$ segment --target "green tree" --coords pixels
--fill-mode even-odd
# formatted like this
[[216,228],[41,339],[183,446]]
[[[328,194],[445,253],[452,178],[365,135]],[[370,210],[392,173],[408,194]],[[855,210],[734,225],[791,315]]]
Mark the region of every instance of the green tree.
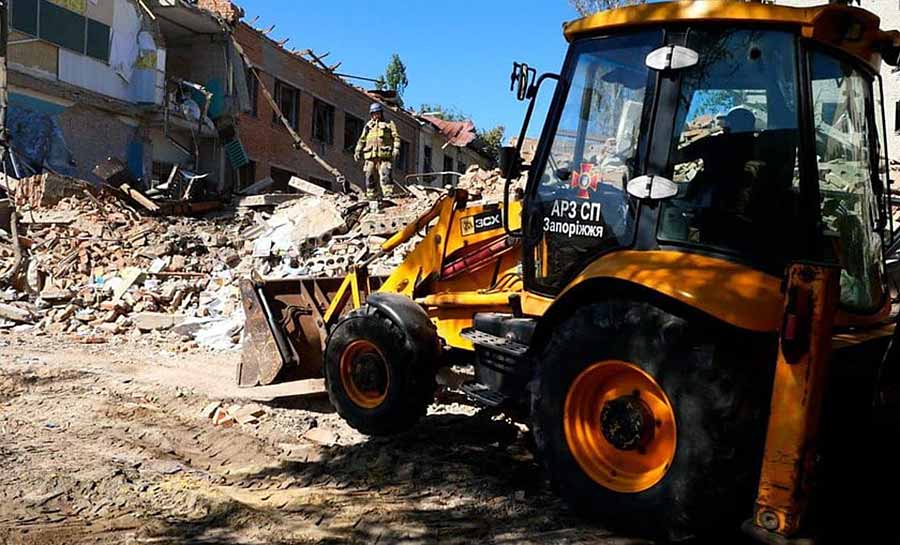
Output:
[[502,147],[505,135],[505,127],[499,125],[491,129],[478,131],[478,137],[477,141],[481,145],[483,150],[491,157],[495,164],[499,161],[500,149]]
[[403,94],[408,85],[408,81],[405,64],[403,63],[398,54],[394,53],[391,58],[388,64],[384,75],[379,79],[383,80],[387,89],[396,92],[398,97],[402,97]]
[[582,16],[586,16],[598,12],[625,6],[643,3],[646,0],[569,0],[569,4]]

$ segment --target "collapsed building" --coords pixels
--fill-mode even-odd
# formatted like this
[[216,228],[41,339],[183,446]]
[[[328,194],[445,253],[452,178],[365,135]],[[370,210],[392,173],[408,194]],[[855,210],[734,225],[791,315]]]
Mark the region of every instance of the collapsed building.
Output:
[[[188,177],[203,173],[201,194],[223,198],[269,178],[268,191],[292,191],[288,184],[293,176],[332,189],[337,171],[353,184],[363,185],[362,167],[353,160],[353,148],[367,118],[368,107],[375,99],[388,106],[388,118],[396,122],[403,140],[395,171],[401,180],[411,174],[441,170],[464,171],[470,165],[488,166],[492,160],[474,142],[474,126],[465,126],[462,137],[436,120],[407,112],[389,95],[378,95],[351,84],[312,50],[294,51],[243,21],[243,11],[229,1],[207,0],[12,0],[10,5],[9,78],[9,122],[14,152],[9,171],[18,179],[46,170],[98,183],[102,180],[94,168],[109,157],[123,164],[142,190],[171,183],[177,169]],[[279,122],[265,94],[270,94],[290,125],[312,153],[297,150],[295,139]],[[435,178],[428,181],[441,185],[454,180]],[[322,168],[323,161],[334,169]]]

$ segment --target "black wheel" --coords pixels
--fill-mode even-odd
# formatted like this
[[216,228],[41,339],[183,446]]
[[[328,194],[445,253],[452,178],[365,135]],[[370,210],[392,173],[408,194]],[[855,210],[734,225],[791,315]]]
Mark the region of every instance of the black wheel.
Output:
[[414,349],[415,343],[409,342],[404,331],[373,307],[365,306],[353,312],[335,326],[329,337],[325,353],[324,366],[326,385],[331,402],[338,412],[352,427],[367,435],[388,435],[408,430],[424,415],[428,406],[433,400],[436,387],[434,359],[425,357]]
[[538,362],[532,402],[534,436],[540,456],[558,493],[581,514],[632,534],[674,540],[685,539],[720,527],[737,528],[742,520],[750,518],[764,445],[775,356],[774,337],[740,332],[702,317],[683,318],[646,303],[617,300],[584,306],[558,326]]

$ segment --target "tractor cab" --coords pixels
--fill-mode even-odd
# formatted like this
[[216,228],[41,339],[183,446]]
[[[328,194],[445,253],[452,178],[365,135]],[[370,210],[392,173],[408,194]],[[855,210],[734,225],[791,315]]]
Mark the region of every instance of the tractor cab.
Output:
[[841,305],[852,313],[870,314],[885,306],[882,250],[889,242],[888,185],[880,60],[896,54],[894,35],[879,31],[877,18],[862,10],[834,5],[807,10],[758,4],[714,1],[644,6],[602,13],[566,25],[565,33],[571,44],[530,172],[522,231],[526,290],[555,298],[604,255],[621,262],[623,253],[653,251],[675,275],[674,254],[688,255],[684,261],[729,262],[780,280],[787,264],[800,260],[840,264]]
[[[433,207],[385,241],[373,257],[353,267],[344,279],[244,280],[245,346],[238,375],[242,385],[273,384],[293,372],[299,379],[323,374],[331,403],[351,426],[368,435],[390,435],[411,428],[434,398],[437,377],[475,402],[529,423],[537,454],[555,488],[578,512],[628,532],[676,541],[740,526],[765,543],[782,543],[807,531],[807,510],[816,487],[820,423],[860,467],[861,442],[891,433],[863,432],[875,388],[833,387],[839,326],[877,326],[889,311],[883,256],[892,236],[880,66],[900,62],[900,33],[880,30],[877,16],[842,4],[800,9],[753,2],[705,0],[636,5],[607,11],[564,25],[570,48],[560,73],[539,75],[526,65],[515,63],[510,86],[529,105],[516,148],[503,148],[500,166],[506,180],[503,203],[475,201],[463,190],[449,189]],[[891,323],[878,342],[895,334],[892,350],[854,338],[853,370],[881,366],[882,377],[900,376],[900,338]],[[557,81],[540,138],[536,141],[521,199],[512,199],[512,185],[524,170],[521,149],[544,82]],[[368,275],[367,263],[410,243],[419,232],[422,238],[385,280]],[[835,521],[869,520],[837,502]],[[880,400],[900,387],[876,389]],[[853,533],[868,524],[844,524]]]

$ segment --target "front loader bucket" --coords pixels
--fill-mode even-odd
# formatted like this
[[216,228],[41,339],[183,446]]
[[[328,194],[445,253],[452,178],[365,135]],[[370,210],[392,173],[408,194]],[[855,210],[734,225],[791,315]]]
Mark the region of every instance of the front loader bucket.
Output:
[[322,356],[327,333],[323,316],[330,303],[329,294],[333,293],[341,283],[341,278],[257,280],[243,279],[240,284],[243,306],[246,316],[241,360],[238,365],[237,378],[240,387],[250,387],[287,381],[322,377]]

